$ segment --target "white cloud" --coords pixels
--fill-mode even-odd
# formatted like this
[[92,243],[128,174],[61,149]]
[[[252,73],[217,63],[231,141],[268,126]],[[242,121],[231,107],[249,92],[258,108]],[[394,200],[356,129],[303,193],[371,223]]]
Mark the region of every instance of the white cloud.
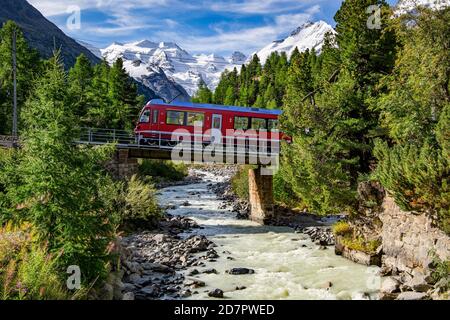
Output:
[[232,0],[234,1],[220,1],[210,2],[209,8],[214,11],[225,12],[229,12],[245,14],[271,14],[285,12],[302,9],[306,7],[312,3],[316,3],[321,0],[252,0],[238,1]]
[[28,2],[40,11],[44,16],[53,16],[65,14],[68,7],[73,6],[79,6],[82,10],[93,9],[97,9],[106,13],[113,12],[128,12],[134,9],[147,9],[161,7],[165,7],[174,4],[176,0],[102,0],[57,0],[59,1],[51,0],[28,0]]
[[308,9],[305,13],[280,15],[276,16],[274,24],[268,24],[264,26],[244,29],[239,29],[227,32],[216,29],[217,34],[210,36],[197,36],[184,32],[182,35],[172,31],[159,31],[153,35],[159,39],[176,42],[185,49],[192,52],[199,52],[207,50],[214,52],[222,52],[227,51],[240,50],[251,54],[255,49],[263,47],[272,41],[312,19],[314,13],[320,9],[317,5]]

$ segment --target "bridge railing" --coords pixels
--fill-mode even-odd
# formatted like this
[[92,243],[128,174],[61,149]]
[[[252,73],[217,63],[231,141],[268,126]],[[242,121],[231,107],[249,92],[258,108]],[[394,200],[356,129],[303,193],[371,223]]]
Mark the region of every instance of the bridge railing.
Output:
[[[205,146],[202,141],[203,135],[180,132],[145,131],[141,133],[152,136],[151,140],[144,141],[141,136],[137,136],[133,133],[124,130],[93,128],[81,128],[79,144],[84,144],[99,145],[109,143],[115,143],[120,147],[128,148],[151,149],[163,149],[170,150],[177,146],[182,146],[186,149],[190,148],[192,152],[200,152],[204,151]],[[236,153],[255,154],[266,153],[275,154],[279,154],[280,148],[279,140],[265,139],[238,135],[230,137],[222,137],[222,141],[224,152],[227,151],[227,142],[232,141],[232,147]],[[201,143],[194,143],[194,139],[199,139]]]
[[4,147],[9,148],[16,146],[19,144],[19,139],[13,136],[0,135],[0,146]]

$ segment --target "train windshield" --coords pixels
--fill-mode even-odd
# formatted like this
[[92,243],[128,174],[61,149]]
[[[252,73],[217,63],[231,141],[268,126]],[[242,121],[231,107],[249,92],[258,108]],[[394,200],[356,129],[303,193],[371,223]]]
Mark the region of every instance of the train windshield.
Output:
[[150,120],[150,110],[145,110],[142,114],[140,118],[140,122],[143,123],[148,123]]

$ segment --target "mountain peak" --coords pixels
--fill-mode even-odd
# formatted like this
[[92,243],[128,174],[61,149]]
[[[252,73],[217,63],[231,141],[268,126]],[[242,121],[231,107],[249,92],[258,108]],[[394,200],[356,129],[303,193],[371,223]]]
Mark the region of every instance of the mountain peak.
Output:
[[425,7],[431,9],[439,10],[444,8],[450,6],[450,0],[399,0],[395,8],[395,15],[401,15],[407,13],[413,13],[419,5],[420,6]]
[[241,52],[239,51],[234,51],[230,58],[230,62],[233,64],[242,64],[246,62],[247,56]]
[[274,52],[285,52],[290,56],[296,47],[301,52],[314,49],[318,52],[320,52],[324,43],[325,35],[329,32],[335,33],[334,29],[330,25],[323,21],[314,22],[308,21],[300,26],[290,34],[287,38],[275,41],[270,44],[256,53],[260,59],[260,61],[264,64],[269,56]]
[[157,44],[149,40],[145,40],[147,39],[139,41],[133,44],[135,45],[135,46],[143,48],[153,48],[157,47]]
[[298,34],[303,30],[313,25],[314,23],[310,21],[307,22],[299,26],[298,28],[291,32],[290,36],[294,36]]

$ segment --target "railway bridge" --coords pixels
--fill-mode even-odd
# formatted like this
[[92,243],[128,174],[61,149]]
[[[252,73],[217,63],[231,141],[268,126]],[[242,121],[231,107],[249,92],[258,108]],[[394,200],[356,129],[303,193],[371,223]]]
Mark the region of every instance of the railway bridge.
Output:
[[[164,132],[158,132],[160,138],[151,144],[144,144],[132,133],[122,130],[87,128],[81,128],[80,137],[73,142],[78,145],[94,146],[115,143],[116,150],[111,161],[107,165],[108,170],[118,179],[123,179],[129,177],[137,172],[139,159],[173,160],[188,163],[205,163],[228,164],[249,164],[254,165],[255,169],[249,169],[249,187],[250,219],[262,223],[274,216],[273,183],[273,173],[279,164],[280,147],[268,147],[252,145],[245,137],[241,143],[231,145],[221,144],[212,144],[206,145],[184,140],[182,136],[174,138],[179,141],[176,145],[163,140]],[[0,147],[9,148],[20,146],[20,140],[10,136],[0,136]]]

